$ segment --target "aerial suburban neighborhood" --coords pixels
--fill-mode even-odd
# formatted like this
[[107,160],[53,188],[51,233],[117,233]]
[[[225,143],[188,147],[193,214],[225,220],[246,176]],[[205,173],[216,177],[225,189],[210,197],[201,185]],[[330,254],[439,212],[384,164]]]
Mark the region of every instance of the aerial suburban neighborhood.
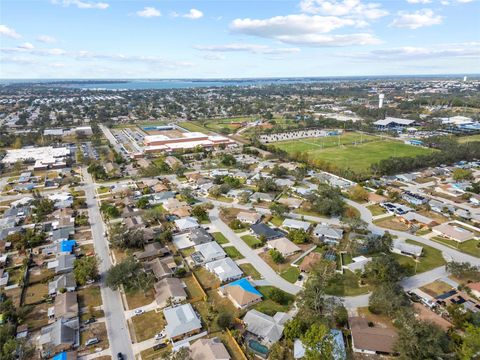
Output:
[[[54,85],[34,84],[1,88],[1,127],[0,320],[16,349],[39,359],[106,359],[118,354],[128,359],[334,359],[417,358],[409,352],[433,346],[453,358],[466,359],[478,356],[478,317],[480,313],[480,154],[478,104],[480,81],[434,80],[365,81],[315,85],[316,91],[304,99],[303,107],[293,110],[289,94],[274,106],[269,100],[270,93],[260,86],[244,87],[250,101],[259,90],[267,95],[264,109],[256,114],[237,113],[217,99],[206,105],[223,111],[208,118],[193,109],[206,89],[158,91],[158,97],[191,94],[180,112],[170,112],[167,106],[140,113],[133,95],[150,102],[151,92],[124,90],[109,96],[109,91],[63,88],[53,94]],[[323,96],[323,92],[336,85],[355,90],[356,97]],[[440,105],[453,96],[469,106]],[[335,114],[353,113],[356,121],[335,119]],[[375,102],[379,92],[387,94],[381,108]],[[129,103],[129,113],[120,117],[115,112]],[[306,82],[298,91],[314,86]],[[419,99],[430,98],[428,106]],[[365,90],[361,99],[358,88]]]

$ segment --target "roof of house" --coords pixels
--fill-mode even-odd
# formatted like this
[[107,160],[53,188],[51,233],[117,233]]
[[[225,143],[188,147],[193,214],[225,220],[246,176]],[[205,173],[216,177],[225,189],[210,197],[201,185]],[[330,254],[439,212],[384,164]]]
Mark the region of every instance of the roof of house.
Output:
[[332,227],[328,225],[323,224],[319,224],[314,228],[313,233],[317,236],[322,237],[326,237],[336,239],[341,239],[343,236],[343,230]]
[[210,262],[205,264],[206,268],[211,271],[215,272],[216,275],[223,281],[241,276],[243,273],[241,269],[238,266],[230,257],[225,258]]
[[246,325],[247,330],[251,333],[256,335],[270,342],[275,342],[279,340],[282,336],[284,328],[284,319],[281,313],[276,313],[274,317],[267,315],[256,310],[249,310],[243,319],[243,321]]
[[163,313],[167,323],[165,327],[166,332],[169,338],[173,338],[190,332],[201,328],[201,322],[194,310],[191,304],[186,304],[167,308],[163,310]]
[[192,217],[183,217],[185,218],[178,219],[174,221],[177,228],[181,231],[194,228],[199,226],[198,220]]
[[226,253],[223,249],[218,243],[214,241],[211,241],[206,243],[200,244],[195,246],[195,250],[201,254],[205,260],[207,262],[221,257],[225,257]]
[[393,328],[376,326],[372,327],[369,326],[367,319],[360,317],[351,317],[348,319],[355,348],[357,349],[368,350],[377,352],[390,353],[394,352],[394,345],[398,337],[397,333]]
[[255,213],[257,212],[247,211],[240,211],[237,215],[237,219],[242,220],[246,220],[249,222],[254,222],[258,221],[261,217],[261,214]]
[[210,235],[205,228],[201,227],[197,227],[189,230],[189,239],[194,243],[197,245],[209,242],[213,240],[212,235]]
[[268,241],[268,246],[277,250],[284,255],[288,255],[290,254],[301,250],[302,249],[285,237],[281,237],[273,240]]
[[143,260],[141,259],[149,258],[155,256],[163,256],[169,253],[169,252],[168,248],[157,242],[152,242],[154,243],[149,243],[144,246],[144,250],[142,251],[135,252],[134,255],[138,260]]
[[310,228],[311,225],[312,224],[306,221],[302,221],[288,218],[284,220],[282,224],[282,227],[286,228],[297,229],[302,229],[306,231]]
[[251,230],[258,236],[266,236],[264,237],[268,239],[272,238],[279,237],[285,235],[281,232],[271,228],[267,225],[263,223],[258,223],[250,226]]
[[411,221],[415,221],[422,224],[430,224],[434,222],[434,220],[425,216],[422,215],[415,212],[409,212],[401,216],[406,220]]
[[387,118],[379,120],[375,122],[374,121],[374,125],[386,126],[392,123],[402,125],[409,125],[414,123],[416,121],[414,120],[404,119],[389,117],[385,117]]
[[470,283],[465,286],[469,287],[471,290],[478,291],[480,292],[480,282],[476,282],[474,283]]
[[392,242],[392,248],[397,249],[402,252],[405,253],[417,256],[417,257],[420,256],[423,250],[423,247],[421,246],[416,245],[408,243],[398,239],[394,239]]
[[74,275],[70,272],[71,273],[66,273],[55,277],[52,281],[49,282],[49,293],[53,293],[59,291],[60,289],[67,288],[72,288],[76,287],[76,283]]
[[169,256],[165,258],[156,258],[150,261],[144,263],[145,269],[147,270],[151,270],[154,274],[157,279],[173,274],[173,272],[169,265],[174,260],[172,256]]
[[66,322],[60,319],[42,328],[40,332],[41,333],[39,341],[41,345],[49,344],[52,346],[56,346],[64,344],[70,345],[79,344],[79,321],[77,317]]
[[222,286],[222,291],[226,292],[232,298],[241,306],[243,306],[263,297],[263,296],[246,278],[242,278],[226,285]]
[[447,236],[457,240],[460,241],[464,241],[472,239],[474,237],[474,233],[471,232],[465,229],[445,223],[434,227],[431,229],[437,231]]
[[181,280],[177,278],[166,278],[159,281],[154,284],[155,292],[156,290],[155,298],[158,304],[166,302],[169,298],[174,297],[172,298],[181,297],[187,297],[184,287]]
[[61,293],[56,296],[55,301],[54,310],[55,308],[55,317],[59,318],[61,317],[67,319],[72,318],[78,316],[79,310],[77,299],[77,292],[64,292],[66,293]]
[[217,337],[209,339],[200,339],[193,343],[190,347],[191,352],[190,357],[194,360],[227,360],[231,359],[231,358],[227,350],[223,344]]
[[282,197],[277,201],[280,203],[288,206],[293,208],[300,207],[303,202],[303,199],[300,199],[291,197],[283,198]]

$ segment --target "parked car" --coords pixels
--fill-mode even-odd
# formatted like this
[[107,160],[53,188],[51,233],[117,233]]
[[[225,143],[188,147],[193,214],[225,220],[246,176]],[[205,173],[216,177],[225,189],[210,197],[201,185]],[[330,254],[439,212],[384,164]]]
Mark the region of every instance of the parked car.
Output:
[[86,325],[96,322],[96,319],[92,317],[88,319],[83,323]]
[[91,338],[86,341],[85,346],[89,346],[94,345],[98,343],[99,343],[99,339],[97,338]]
[[117,353],[117,360],[124,360],[123,354],[121,353]]
[[156,340],[160,340],[166,337],[166,334],[164,329],[163,331],[155,335],[154,339]]
[[144,310],[142,309],[135,309],[134,311],[134,315],[140,315],[144,313]]
[[159,343],[153,346],[153,350],[156,351],[161,349],[167,347],[167,343]]

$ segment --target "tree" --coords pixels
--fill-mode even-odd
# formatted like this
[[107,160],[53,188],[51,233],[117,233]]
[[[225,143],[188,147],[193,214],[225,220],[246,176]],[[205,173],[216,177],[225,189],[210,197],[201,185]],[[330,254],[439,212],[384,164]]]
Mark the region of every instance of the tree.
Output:
[[288,239],[297,244],[302,244],[308,241],[309,237],[307,233],[304,229],[294,229],[290,230],[287,236]]
[[116,218],[120,216],[120,212],[119,210],[116,206],[106,203],[102,203],[100,207],[100,209],[104,215],[105,216],[109,219]]
[[329,329],[324,323],[316,322],[310,326],[310,327],[301,338],[302,342],[306,349],[305,356],[304,358],[307,360],[328,359],[332,358],[333,350],[333,339],[329,333]]
[[223,154],[220,161],[222,165],[227,166],[233,166],[236,164],[236,160],[234,156],[230,154]]
[[282,290],[278,288],[274,287],[272,287],[269,291],[268,297],[275,302],[282,305],[287,305],[290,301],[288,294]]
[[350,189],[349,194],[351,199],[358,202],[363,202],[368,200],[369,196],[369,192],[360,185],[357,185]]
[[138,249],[143,247],[144,241],[144,231],[141,229],[128,230],[124,225],[116,224],[111,228],[110,235],[109,239],[112,246],[123,249],[130,248]]
[[223,311],[218,314],[216,321],[219,327],[223,329],[226,329],[231,327],[233,319],[233,317],[231,313],[226,311]]
[[133,257],[130,256],[110,268],[106,275],[106,285],[112,289],[116,290],[123,285],[126,291],[132,291],[140,289],[145,292],[149,290],[153,285],[153,275],[142,271],[141,265],[135,261]]
[[291,320],[287,321],[284,326],[284,334],[287,339],[293,340],[301,337],[307,330],[309,327],[311,325],[299,317],[296,317]]
[[307,200],[310,202],[312,210],[320,214],[329,216],[333,217],[336,216],[340,216],[344,213],[345,209],[345,203],[339,190],[331,187],[325,184],[320,184],[318,189],[316,193],[313,193],[307,196]]
[[373,258],[365,267],[365,274],[368,279],[375,283],[393,283],[398,281],[402,278],[404,274],[404,270],[395,258],[390,254],[387,255]]
[[99,276],[98,265],[99,262],[97,256],[85,256],[75,260],[74,264],[74,268],[73,272],[75,277],[76,282],[81,286],[85,285],[89,280],[97,280]]
[[467,278],[473,281],[480,281],[480,268],[472,265],[468,262],[461,262],[449,261],[446,266],[446,270],[456,277],[463,278]]
[[387,282],[379,285],[375,287],[370,296],[369,301],[369,309],[372,313],[377,314],[385,314],[389,316],[392,316],[402,309],[402,308],[410,305],[409,301],[400,285],[396,283]]
[[209,220],[208,214],[204,206],[200,205],[193,207],[191,214],[197,218],[200,222],[207,221]]
[[272,203],[269,208],[272,213],[272,214],[276,215],[280,217],[284,217],[282,216],[289,211],[288,207],[286,205],[279,203]]
[[275,164],[271,171],[271,174],[277,177],[282,177],[287,175],[288,174],[288,170],[284,167],[277,164]]
[[478,358],[480,355],[480,326],[475,326],[471,324],[467,324],[464,330],[464,335],[462,343],[460,347],[457,352],[460,359],[463,360],[468,360]]
[[409,319],[408,323],[403,323],[399,331],[399,337],[395,347],[399,354],[399,359],[406,360],[442,359],[449,351],[449,341],[445,333],[437,326],[429,322],[419,321],[415,319]]
[[149,204],[149,200],[147,196],[144,196],[137,200],[136,205],[138,208],[143,209],[147,208]]
[[269,249],[269,254],[272,259],[273,262],[277,264],[283,263],[285,260],[285,259],[281,253],[277,250],[275,249],[271,249],[270,251]]
[[48,199],[42,198],[36,198],[32,203],[33,207],[34,205],[35,222],[43,222],[47,215],[51,214],[54,210],[55,209],[53,201]]

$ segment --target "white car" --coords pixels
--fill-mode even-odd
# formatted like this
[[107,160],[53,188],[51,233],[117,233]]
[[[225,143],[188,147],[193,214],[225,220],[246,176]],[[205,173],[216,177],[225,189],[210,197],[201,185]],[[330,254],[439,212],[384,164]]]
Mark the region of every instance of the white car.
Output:
[[144,313],[144,310],[142,309],[135,309],[134,311],[134,315],[140,315]]

